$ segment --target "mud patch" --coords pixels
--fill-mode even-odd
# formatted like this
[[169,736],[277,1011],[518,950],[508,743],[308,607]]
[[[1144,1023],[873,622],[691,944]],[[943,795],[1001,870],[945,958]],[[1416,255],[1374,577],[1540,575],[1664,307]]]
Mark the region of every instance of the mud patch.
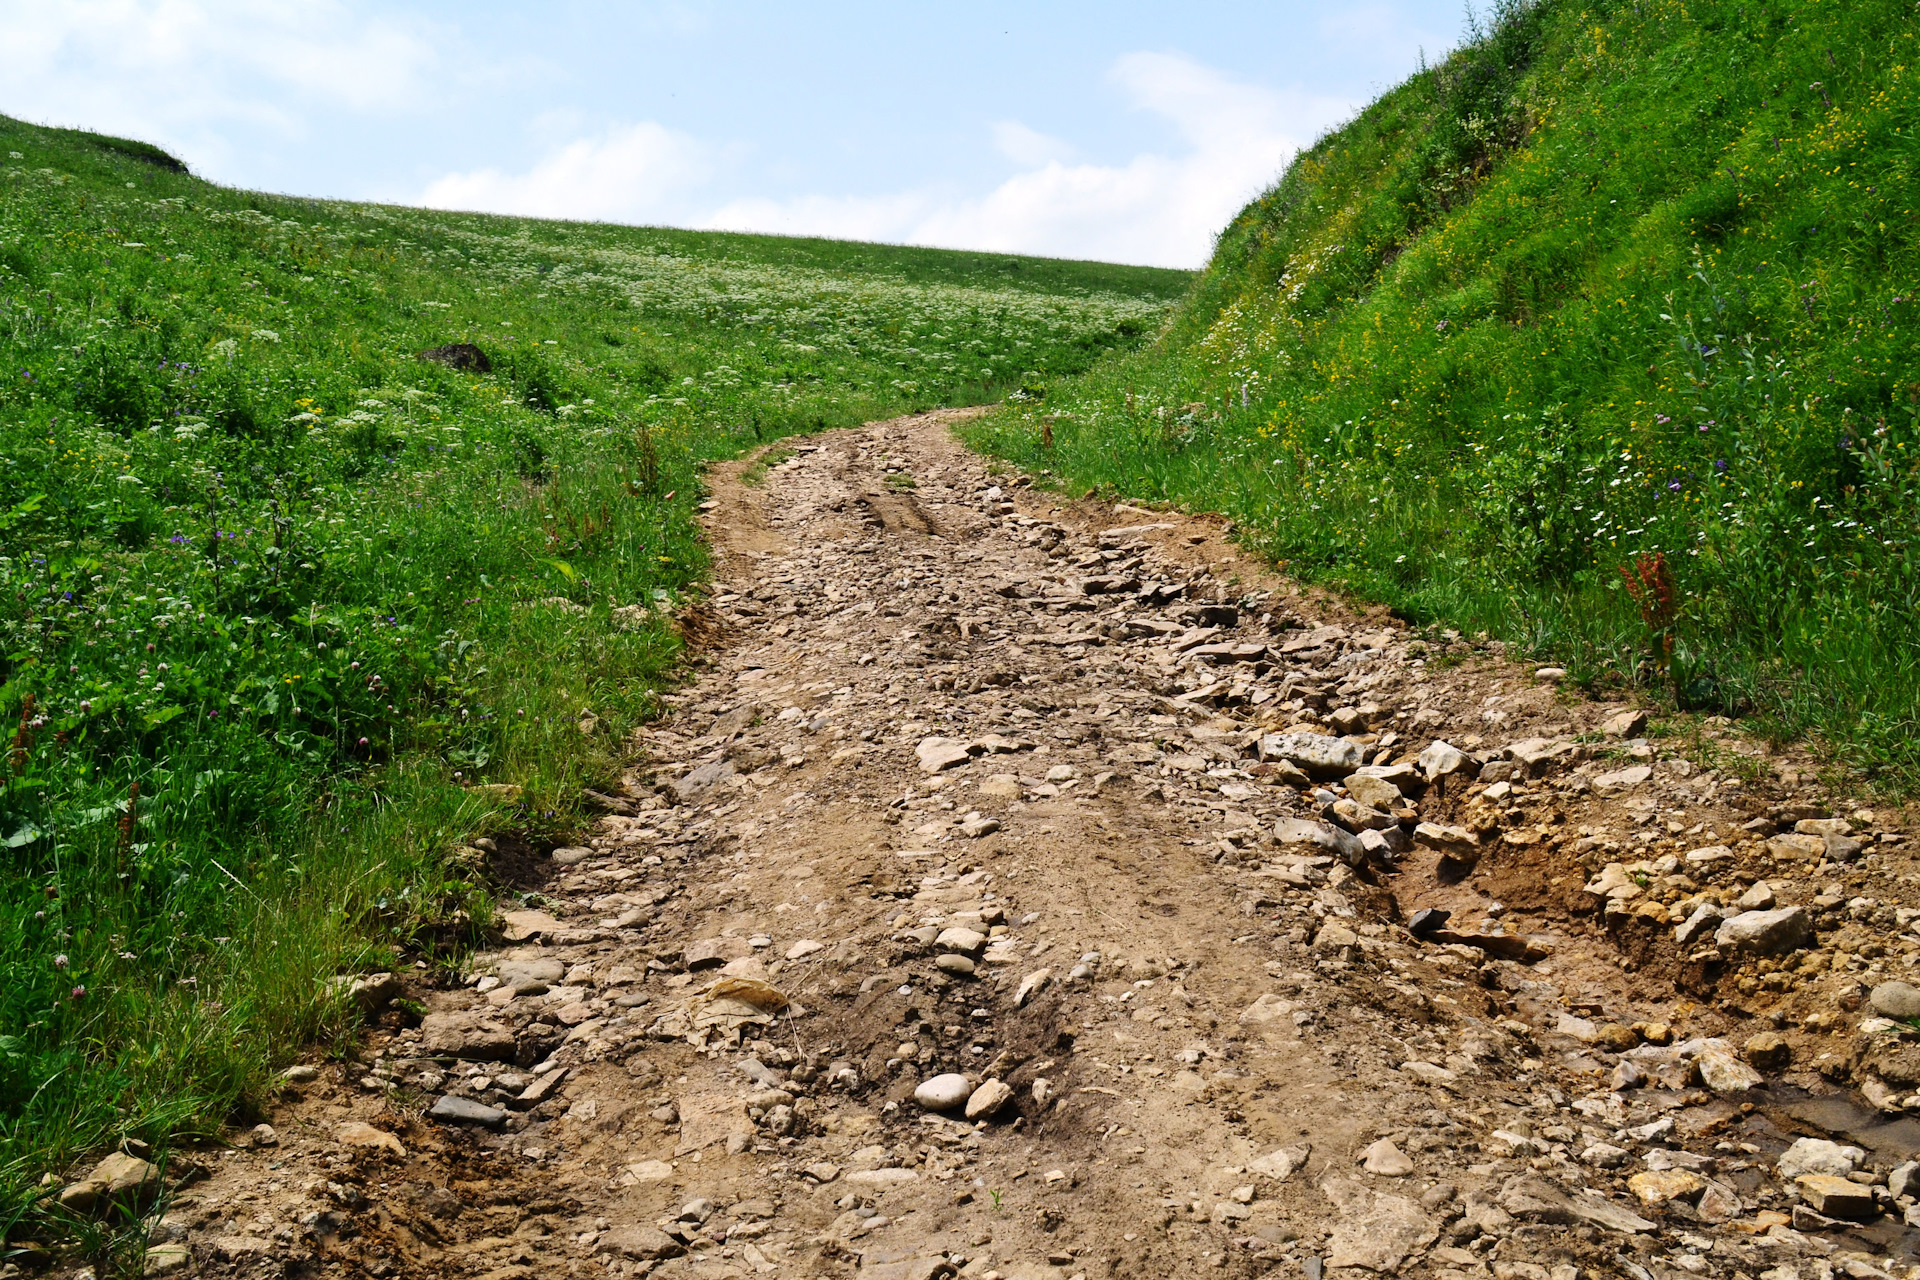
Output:
[[495,848],[487,857],[488,876],[494,884],[519,893],[542,892],[553,883],[562,869],[551,859],[551,847],[531,842],[520,834],[504,832],[494,838]]

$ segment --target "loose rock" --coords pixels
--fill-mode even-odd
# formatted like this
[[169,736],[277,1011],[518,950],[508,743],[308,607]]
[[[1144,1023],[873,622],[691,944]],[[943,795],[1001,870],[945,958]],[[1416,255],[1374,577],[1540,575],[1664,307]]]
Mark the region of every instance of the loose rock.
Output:
[[967,1102],[973,1092],[973,1086],[963,1074],[947,1073],[926,1080],[914,1090],[914,1100],[922,1107],[932,1111],[950,1110]]
[[965,1115],[968,1120],[990,1119],[999,1113],[1013,1098],[1012,1088],[996,1078],[987,1080],[974,1090],[966,1100]]
[[1732,917],[1720,925],[1715,934],[1715,944],[1727,950],[1754,954],[1771,955],[1793,950],[1806,944],[1812,932],[1811,921],[1804,907],[1796,905],[1768,911],[1749,911]]
[[1371,1145],[1362,1154],[1362,1165],[1367,1172],[1386,1177],[1402,1177],[1412,1173],[1415,1168],[1413,1161],[1397,1148],[1390,1138],[1382,1138]]
[[923,771],[930,773],[935,773],[969,762],[972,756],[964,743],[951,738],[931,737],[923,740],[916,749],[916,756]]
[[1809,1174],[1845,1178],[1865,1159],[1865,1153],[1862,1149],[1822,1139],[1803,1137],[1792,1143],[1777,1159],[1776,1168],[1781,1178],[1790,1181]]
[[403,1159],[407,1154],[405,1147],[396,1136],[364,1122],[353,1121],[341,1125],[333,1132],[336,1140],[348,1147],[385,1151]]
[[446,1095],[437,1100],[428,1113],[431,1118],[450,1123],[469,1123],[496,1129],[502,1127],[508,1118],[509,1113],[468,1099],[452,1095]]
[[1879,984],[1872,989],[1870,1001],[1874,1010],[1887,1017],[1905,1021],[1920,1019],[1920,989],[1902,981],[1890,981]]

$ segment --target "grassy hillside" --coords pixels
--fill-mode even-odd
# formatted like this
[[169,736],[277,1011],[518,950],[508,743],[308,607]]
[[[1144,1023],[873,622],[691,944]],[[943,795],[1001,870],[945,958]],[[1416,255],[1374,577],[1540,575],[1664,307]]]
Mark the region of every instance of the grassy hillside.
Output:
[[1913,231],[1920,198],[1916,27],[1907,4],[1546,0],[1506,6],[1447,63],[1422,71],[1305,153],[1224,231],[1203,279],[1151,348],[1113,358],[982,428],[983,443],[1074,483],[1220,509],[1295,571],[1393,604],[1412,617],[1503,635],[1590,682],[1640,681],[1687,708],[1749,714],[1772,732],[1822,734],[1845,763],[1910,787],[1919,782],[1914,454],[1920,451],[1920,251]]
[[[336,973],[411,965],[464,938],[490,908],[471,868],[448,854],[493,828],[564,831],[580,787],[605,773],[612,744],[646,714],[677,653],[669,611],[703,571],[693,520],[700,464],[778,435],[989,397],[1065,372],[1156,328],[1187,273],[830,242],[548,223],[275,198],[211,187],[148,147],[0,119],[0,699],[8,740],[0,821],[0,1227],[27,1210],[33,1174],[114,1137],[205,1130],[243,1111],[290,1052],[347,1022],[324,983]],[[414,354],[455,341],[478,344],[491,372],[457,369]]]

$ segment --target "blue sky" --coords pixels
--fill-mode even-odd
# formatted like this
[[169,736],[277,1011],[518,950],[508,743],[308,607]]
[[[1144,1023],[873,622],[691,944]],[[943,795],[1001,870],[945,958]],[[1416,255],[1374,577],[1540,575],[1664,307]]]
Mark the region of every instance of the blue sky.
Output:
[[31,120],[133,135],[163,144],[214,181],[281,192],[565,217],[830,235],[1185,266],[1203,262],[1214,230],[1277,175],[1291,152],[1457,41],[1465,15],[1455,0],[1343,4],[682,4],[296,3],[280,0],[0,0],[0,31],[9,50],[0,79],[0,111]]

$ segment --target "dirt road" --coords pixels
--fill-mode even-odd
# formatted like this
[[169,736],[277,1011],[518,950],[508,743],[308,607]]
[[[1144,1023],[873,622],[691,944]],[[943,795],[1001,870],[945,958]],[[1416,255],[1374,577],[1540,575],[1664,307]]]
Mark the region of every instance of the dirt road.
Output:
[[[1495,653],[1320,602],[1240,556],[1215,525],[1141,510],[1071,504],[987,468],[932,415],[819,436],[713,477],[714,598],[692,623],[706,653],[668,720],[636,741],[626,792],[578,848],[492,852],[524,895],[464,985],[422,990],[424,1023],[391,1012],[362,1060],[295,1083],[264,1144],[209,1158],[214,1177],[183,1192],[155,1238],[200,1274],[1059,1277],[1371,1273],[1566,1280],[1574,1274],[1863,1277],[1903,1267],[1910,1122],[1842,1088],[1861,1069],[1895,1095],[1920,1085],[1896,1027],[1862,1069],[1856,1033],[1920,949],[1898,877],[1912,869],[1893,818],[1836,806],[1792,765],[1729,739],[1649,740],[1630,706],[1589,704]],[[1807,1136],[1858,1143],[1852,1156],[1789,1143]]]

